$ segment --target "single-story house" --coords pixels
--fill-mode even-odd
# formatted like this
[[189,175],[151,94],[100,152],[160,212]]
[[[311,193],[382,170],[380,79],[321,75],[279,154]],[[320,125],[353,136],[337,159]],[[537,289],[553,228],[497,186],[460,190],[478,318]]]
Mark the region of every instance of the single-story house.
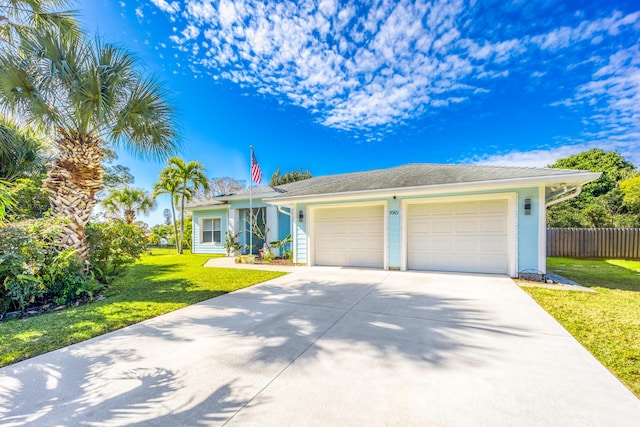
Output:
[[[257,222],[266,226],[264,238],[268,241],[282,240],[291,235],[291,249],[295,265],[366,267],[396,270],[425,270],[506,274],[514,278],[522,274],[541,275],[546,274],[546,207],[577,196],[583,185],[597,179],[601,174],[587,171],[559,169],[440,164],[410,164],[391,168],[318,177],[274,187],[261,186],[214,198],[188,207],[193,214],[193,253],[225,254],[225,233],[239,234],[239,243],[246,248],[249,242],[249,219],[250,191]],[[254,249],[262,245],[263,239],[253,235]]]

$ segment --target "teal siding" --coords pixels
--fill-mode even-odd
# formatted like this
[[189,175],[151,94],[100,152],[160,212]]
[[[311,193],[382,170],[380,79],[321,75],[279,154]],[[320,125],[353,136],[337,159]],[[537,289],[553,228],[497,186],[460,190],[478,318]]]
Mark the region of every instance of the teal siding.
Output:
[[[540,204],[538,188],[518,189],[518,272],[524,272],[543,273],[538,270],[538,233],[539,229],[538,214],[546,215],[546,210],[543,200]],[[531,198],[531,215],[525,215],[524,202],[526,198]]]
[[277,239],[282,240],[291,234],[291,229],[290,224],[291,216],[281,213],[283,212],[278,212],[278,234]]
[[[295,237],[294,241],[295,245],[294,252],[294,262],[299,263],[308,264],[307,253],[307,228],[308,216],[306,210],[306,205],[296,205],[293,212],[292,222],[294,220],[294,227]],[[298,213],[301,209],[304,213],[304,219],[301,223],[298,217]]]
[[[197,211],[193,212],[193,242],[192,240],[193,253],[204,254],[225,254],[224,242],[225,234],[228,228],[228,210],[225,208]],[[207,218],[221,218],[221,242],[216,244],[206,243],[200,243],[201,237],[201,220]]]
[[388,263],[390,269],[397,269],[401,267],[401,244],[402,240],[401,236],[402,232],[401,227],[402,216],[401,207],[401,200],[391,198],[388,201],[388,208],[386,213],[388,221],[388,248],[389,246]]

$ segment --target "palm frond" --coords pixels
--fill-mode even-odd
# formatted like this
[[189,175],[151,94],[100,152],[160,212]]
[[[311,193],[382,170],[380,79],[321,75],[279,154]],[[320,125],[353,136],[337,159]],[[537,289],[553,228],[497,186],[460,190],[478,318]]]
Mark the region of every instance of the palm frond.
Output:
[[125,148],[137,155],[143,157],[151,157],[157,159],[164,159],[177,152],[180,147],[176,125],[176,117],[175,110],[166,99],[166,95],[162,92],[157,82],[153,78],[142,81],[133,88],[127,103],[121,111],[117,122],[113,129],[112,136],[117,144],[121,144],[126,140]]

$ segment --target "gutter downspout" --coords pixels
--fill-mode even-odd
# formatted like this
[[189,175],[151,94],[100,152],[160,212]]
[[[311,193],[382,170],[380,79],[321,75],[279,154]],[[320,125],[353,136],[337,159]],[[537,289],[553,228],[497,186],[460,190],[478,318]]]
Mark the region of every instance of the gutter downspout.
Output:
[[564,195],[558,198],[554,199],[550,201],[545,204],[546,208],[550,208],[549,207],[569,199],[576,197],[580,195],[582,190],[582,185],[577,185],[571,192],[565,191]]
[[277,208],[278,212],[282,213],[291,217],[292,215],[292,213],[290,212],[284,211],[282,206],[278,205],[277,204]]

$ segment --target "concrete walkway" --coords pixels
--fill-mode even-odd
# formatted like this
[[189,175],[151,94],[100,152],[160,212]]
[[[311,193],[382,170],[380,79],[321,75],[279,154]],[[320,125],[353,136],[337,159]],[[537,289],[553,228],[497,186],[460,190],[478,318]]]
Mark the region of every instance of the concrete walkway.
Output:
[[176,426],[238,425],[243,426],[596,426],[638,426],[640,401],[509,278],[496,276],[392,272],[333,268],[299,268],[292,274],[229,294],[81,343],[0,369],[0,426],[116,426],[123,425]]
[[235,262],[235,257],[218,257],[209,259],[204,265],[204,267],[217,268],[227,268],[240,269],[261,270],[287,272],[293,272],[296,267],[292,266],[268,264],[241,264]]

